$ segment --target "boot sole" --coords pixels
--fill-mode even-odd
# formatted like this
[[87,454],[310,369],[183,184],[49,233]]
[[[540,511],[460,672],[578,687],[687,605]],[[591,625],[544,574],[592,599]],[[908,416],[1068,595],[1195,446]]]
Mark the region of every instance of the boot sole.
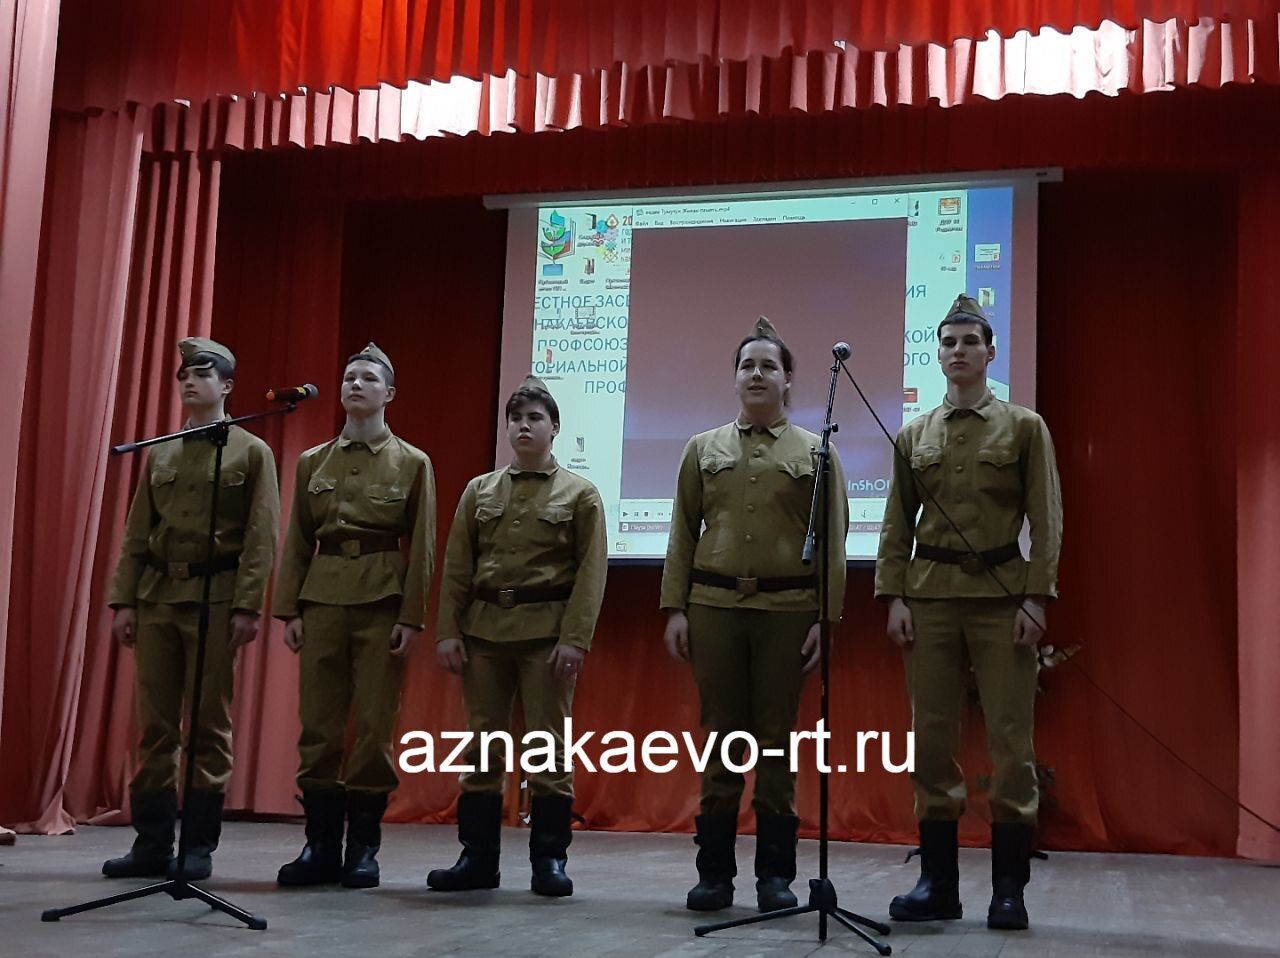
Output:
[[963,909],[941,911],[924,914],[898,909],[891,905],[889,911],[891,920],[902,922],[923,922],[959,920],[963,918]]
[[429,878],[426,885],[431,890],[443,892],[451,892],[481,890],[490,890],[500,888],[500,875],[490,882],[456,885],[445,885],[433,883]]
[[535,882],[531,882],[531,891],[539,895],[547,897],[569,897],[573,895],[573,889],[571,885],[567,890],[557,889],[550,889],[540,888]]
[[374,877],[372,878],[363,878],[359,879],[345,878],[341,879],[340,883],[342,887],[356,889],[366,889],[380,886],[380,877]]

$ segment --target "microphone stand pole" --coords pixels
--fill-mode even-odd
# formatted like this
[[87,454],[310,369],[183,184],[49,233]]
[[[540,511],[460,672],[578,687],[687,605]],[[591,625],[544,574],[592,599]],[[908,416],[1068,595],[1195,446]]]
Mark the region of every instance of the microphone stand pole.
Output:
[[[215,445],[213,478],[210,499],[210,518],[206,546],[206,561],[202,595],[199,608],[196,655],[185,752],[184,799],[190,794],[194,778],[196,749],[199,738],[199,719],[210,612],[209,608],[217,522],[217,507],[223,456],[231,425],[293,412],[297,405],[291,402],[283,408],[218,421],[207,425],[119,445],[111,449],[112,456],[133,453],[150,446],[173,441],[201,437],[206,438]],[[242,922],[252,930],[265,930],[268,922],[205,890],[186,878],[187,826],[184,815],[178,843],[177,877],[138,889],[64,908],[46,909],[41,916],[42,922],[57,922],[63,917],[163,893],[177,901],[194,897]]]
[[[819,852],[819,876],[809,880],[809,904],[712,924],[696,926],[693,932],[699,937],[724,929],[817,912],[819,919],[819,941],[827,940],[827,921],[830,917],[869,944],[882,956],[891,955],[892,947],[874,937],[859,926],[870,928],[880,935],[888,935],[891,929],[886,925],[839,907],[835,888],[828,875],[829,815],[829,765],[824,762],[820,767]],[[826,729],[829,722],[829,663],[831,618],[829,612],[828,577],[831,561],[831,537],[826,535],[830,477],[830,437],[839,427],[831,421],[838,375],[842,365],[837,357],[830,369],[831,377],[820,447],[814,452],[818,459],[808,528],[801,557],[805,564],[812,564],[815,553],[819,554],[818,587],[820,611],[820,656],[821,728]]]

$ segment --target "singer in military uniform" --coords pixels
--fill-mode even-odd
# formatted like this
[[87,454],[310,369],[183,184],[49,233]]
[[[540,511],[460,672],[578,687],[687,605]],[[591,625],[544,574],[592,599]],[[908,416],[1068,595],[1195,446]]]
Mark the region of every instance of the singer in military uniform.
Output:
[[[700,697],[701,722],[706,733],[751,732],[762,750],[789,747],[805,675],[818,664],[820,653],[818,584],[814,566],[801,562],[816,474],[817,436],[789,422],[786,414],[793,372],[792,354],[764,317],[733,354],[740,413],[733,422],[691,438],[681,458],[660,602],[668,617],[664,641],[676,659],[691,662]],[[719,910],[733,904],[737,819],[745,779],[724,765],[717,742],[702,778],[700,813],[696,818],[698,883],[687,893],[687,908],[701,911]],[[755,867],[758,908],[764,912],[794,906],[796,834],[795,779],[787,758],[760,758],[753,797],[757,828]],[[831,549],[827,618],[838,622],[844,602],[848,510],[842,466],[833,446],[823,536]]]
[[[1062,523],[1060,488],[1051,437],[1043,419],[1028,409],[996,399],[988,387],[986,370],[996,355],[991,326],[974,299],[960,295],[938,328],[938,361],[948,381],[943,404],[901,428],[879,546],[874,592],[889,605],[888,635],[903,651],[915,733],[915,811],[920,827],[921,877],[913,890],[890,903],[891,918],[906,921],[961,918],[962,908],[958,893],[957,820],[965,809],[966,783],[955,758],[970,671],[976,677],[994,769],[991,788],[993,894],[988,913],[989,928],[1022,929],[1029,925],[1023,897],[1039,800],[1032,732],[1038,663],[1036,648],[1045,631],[1047,602],[1055,596]],[[1030,524],[1030,554],[1023,559],[1018,541],[1025,518]]]
[[[121,646],[134,649],[140,762],[130,785],[132,820],[137,836],[129,853],[102,865],[107,877],[142,877],[172,872],[182,722],[194,682],[200,604],[205,573],[211,571],[210,605],[193,787],[183,798],[184,827],[187,837],[186,878],[203,879],[212,873],[212,854],[219,842],[224,795],[232,764],[231,706],[236,649],[256,638],[266,585],[273,565],[280,507],[275,460],[266,443],[237,426],[230,426],[224,450],[217,507],[215,555],[210,569],[206,564],[215,446],[206,435],[157,445],[148,454],[129,513],[108,602],[114,611],[113,634]],[[225,404],[234,386],[235,357],[227,347],[206,338],[185,338],[178,344],[181,360],[177,375],[188,429],[226,419]]]
[[591,641],[603,598],[607,563],[607,541],[602,501],[594,484],[557,465],[551,447],[561,425],[558,406],[542,381],[530,375],[506,403],[507,436],[515,457],[511,466],[476,477],[467,485],[457,508],[446,547],[437,632],[437,657],[443,668],[461,676],[469,729],[476,737],[464,761],[477,770],[462,774],[457,827],[463,850],[455,866],[430,871],[428,886],[445,891],[498,887],[504,760],[501,749],[490,748],[485,771],[478,737],[485,732],[509,732],[514,697],[520,693],[526,733],[546,733],[555,742],[556,770],[529,774],[532,817],[529,842],[533,892],[558,897],[572,895],[574,885],[565,871],[572,832],[573,775],[564,763],[564,724],[571,711],[575,685]]
[[[385,407],[395,396],[395,371],[387,354],[371,343],[347,361],[340,396],[347,418],[340,436],[304,452],[298,462],[291,517],[274,598],[274,616],[286,620],[285,643],[299,655],[301,731],[297,783],[303,795],[307,842],[301,854],[278,871],[278,884],[288,886],[341,882],[345,887],[364,888],[379,885],[378,851],[388,795],[399,784],[391,745],[399,708],[404,661],[424,623],[434,563],[436,529],[434,472],[428,455],[393,435],[385,421]],[[354,726],[350,749],[345,746],[349,721]],[[347,823],[345,855],[342,848],[344,819]]]

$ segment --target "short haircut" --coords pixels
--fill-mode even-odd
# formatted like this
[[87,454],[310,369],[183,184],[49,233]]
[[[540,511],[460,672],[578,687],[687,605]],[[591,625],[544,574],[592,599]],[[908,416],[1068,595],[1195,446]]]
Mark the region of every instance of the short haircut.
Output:
[[367,353],[358,353],[349,357],[344,365],[344,369],[352,363],[356,361],[365,361],[378,365],[383,371],[382,376],[385,383],[388,387],[395,387],[395,377],[394,372],[387,364],[377,357]]
[[990,323],[984,318],[969,313],[955,312],[944,319],[937,328],[936,335],[941,338],[943,328],[949,325],[978,325],[981,329],[985,345],[989,347],[993,344],[994,336]]
[[521,386],[514,391],[507,401],[505,408],[505,415],[507,420],[511,419],[512,414],[522,406],[528,404],[539,404],[543,406],[554,425],[560,426],[560,415],[558,405],[550,393],[545,389],[534,386]]

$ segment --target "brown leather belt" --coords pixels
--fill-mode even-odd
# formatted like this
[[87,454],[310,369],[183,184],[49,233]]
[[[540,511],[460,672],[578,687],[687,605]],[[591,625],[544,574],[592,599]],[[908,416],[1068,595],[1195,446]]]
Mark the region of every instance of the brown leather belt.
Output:
[[562,585],[508,589],[475,588],[472,594],[474,598],[507,609],[520,605],[542,602],[560,601],[569,599],[573,589],[573,583]]
[[974,552],[933,546],[917,542],[915,550],[916,557],[932,561],[960,566],[965,573],[973,575],[980,574],[988,568],[997,566],[1022,556],[1019,544],[1015,542],[980,552]]
[[170,562],[149,554],[146,559],[146,565],[173,580],[185,580],[198,578],[238,568],[239,556],[229,556],[217,557],[211,562]]
[[337,555],[353,558],[369,554],[400,551],[399,538],[394,536],[373,536],[369,537],[340,540],[322,540],[319,544],[319,555]]
[[761,593],[812,588],[816,588],[816,579],[813,575],[803,576],[762,578],[751,577],[747,578],[722,575],[696,569],[691,572],[691,579],[693,583],[734,591],[748,597]]

